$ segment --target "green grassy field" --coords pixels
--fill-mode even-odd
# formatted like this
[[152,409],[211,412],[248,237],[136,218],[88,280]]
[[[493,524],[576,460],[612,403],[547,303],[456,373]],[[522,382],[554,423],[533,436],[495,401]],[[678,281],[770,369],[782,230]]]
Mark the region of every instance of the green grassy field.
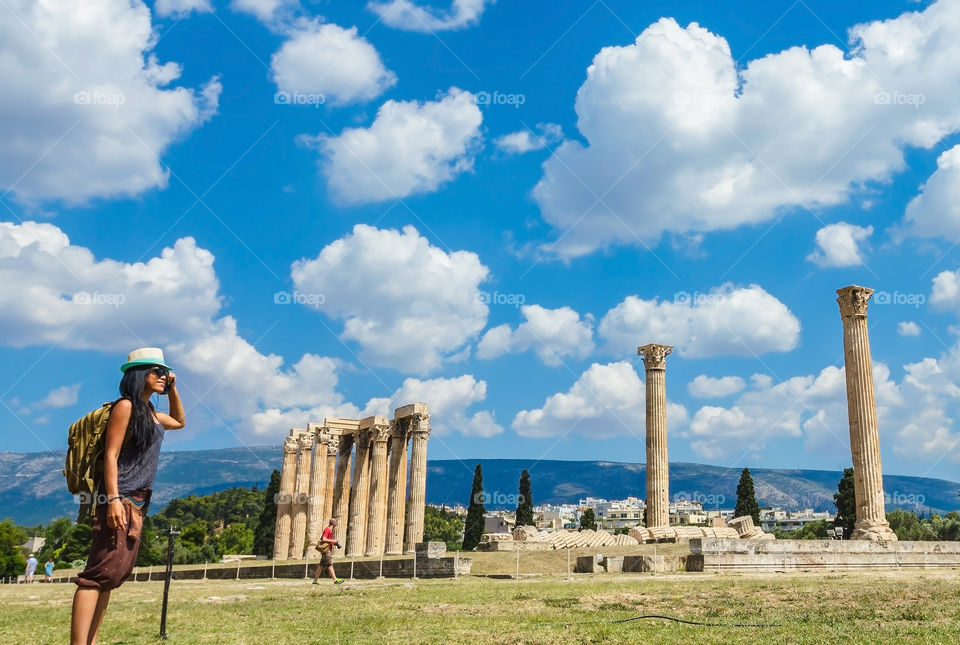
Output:
[[[960,571],[937,572],[866,572],[835,574],[754,575],[676,574],[672,575],[614,574],[547,576],[517,580],[465,577],[458,580],[349,582],[336,588],[330,582],[314,587],[307,581],[173,581],[168,622],[169,642],[178,643],[434,643],[815,643],[960,643]],[[72,584],[0,586],[0,644],[66,643],[73,586]],[[162,582],[128,583],[114,593],[100,643],[158,643]],[[660,619],[613,622],[644,614],[660,614],[723,626],[696,626]],[[769,625],[736,627],[736,622]]]

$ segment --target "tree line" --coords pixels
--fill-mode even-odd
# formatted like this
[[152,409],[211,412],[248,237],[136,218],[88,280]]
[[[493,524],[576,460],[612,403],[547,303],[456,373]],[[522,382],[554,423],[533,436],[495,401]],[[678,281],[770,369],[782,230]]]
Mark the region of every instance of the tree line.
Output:
[[[137,566],[155,566],[165,563],[167,543],[165,531],[172,526],[181,532],[174,546],[173,558],[175,564],[195,564],[218,561],[227,554],[252,554],[272,558],[280,472],[273,470],[267,489],[235,487],[205,495],[193,495],[173,500],[162,510],[145,518]],[[84,566],[92,535],[91,524],[60,517],[45,525],[27,527],[15,525],[9,518],[0,522],[0,578],[22,575],[26,564],[21,546],[32,536],[43,536],[47,541],[35,555],[41,563],[53,558],[56,568],[76,568]],[[443,541],[449,550],[471,550],[478,545],[483,534],[486,513],[481,464],[476,464],[466,519],[442,507],[426,506],[424,520],[424,541]],[[926,517],[913,511],[895,509],[886,514],[891,527],[900,540],[939,541],[960,541],[960,514],[956,511],[942,515],[932,514]],[[852,534],[855,521],[853,468],[846,468],[838,485],[838,491],[834,496],[837,513],[833,524],[824,520],[812,522],[795,531],[773,530],[776,537],[784,539],[823,539],[834,526],[843,528],[845,539]],[[748,468],[744,468],[737,489],[735,516],[750,515],[758,527],[760,520],[753,481]],[[516,526],[535,526],[532,488],[528,470],[523,470],[520,476],[516,501]],[[593,509],[586,509],[580,519],[580,529],[597,529],[597,522]]]

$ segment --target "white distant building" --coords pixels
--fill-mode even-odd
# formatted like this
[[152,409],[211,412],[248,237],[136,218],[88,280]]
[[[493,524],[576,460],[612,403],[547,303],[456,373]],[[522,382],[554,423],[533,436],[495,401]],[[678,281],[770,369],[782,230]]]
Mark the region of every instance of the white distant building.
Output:
[[645,508],[645,503],[637,497],[629,497],[623,500],[604,501],[592,506],[598,527],[607,530],[612,530],[637,526],[643,523]]
[[765,531],[772,531],[778,526],[785,531],[791,531],[799,529],[810,522],[821,521],[833,522],[835,515],[827,511],[815,512],[811,507],[800,511],[785,511],[778,507],[760,509],[761,528]]

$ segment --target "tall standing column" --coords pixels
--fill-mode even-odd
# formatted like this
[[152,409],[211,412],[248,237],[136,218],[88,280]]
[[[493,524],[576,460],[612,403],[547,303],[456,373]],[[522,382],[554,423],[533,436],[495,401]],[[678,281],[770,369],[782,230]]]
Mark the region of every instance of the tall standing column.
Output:
[[350,474],[354,439],[353,435],[341,435],[339,443],[336,470],[332,517],[336,517],[338,522],[335,532],[336,540],[342,544],[346,541],[348,520],[349,504],[351,496],[351,483]]
[[386,532],[387,494],[388,477],[387,462],[387,446],[390,434],[390,425],[385,417],[375,417],[371,430],[372,453],[371,457],[369,503],[367,523],[366,556],[378,556],[384,553]]
[[339,437],[331,434],[328,438],[326,449],[326,487],[324,495],[323,524],[324,528],[333,514],[334,491],[336,475],[336,460],[339,447]]
[[642,356],[645,367],[646,420],[646,524],[648,528],[669,526],[669,474],[667,440],[667,404],[665,388],[665,359],[672,351],[673,347],[659,344],[648,344],[638,348],[638,354]]
[[366,544],[366,525],[369,496],[370,450],[370,430],[358,430],[356,437],[356,454],[354,460],[352,488],[349,505],[349,524],[347,532],[346,556],[363,556]]
[[297,446],[296,439],[291,435],[283,442],[283,456],[281,470],[281,476],[279,492],[275,501],[277,506],[277,516],[275,528],[274,548],[273,559],[278,560],[288,559],[291,525],[291,503],[294,491],[296,474],[296,456]]
[[898,538],[890,528],[885,516],[880,448],[871,358],[866,317],[868,301],[873,293],[873,289],[853,285],[836,290],[843,326],[844,357],[850,439],[854,476],[856,511],[855,529],[851,539],[882,541],[894,541]]
[[319,428],[315,428],[312,433],[313,439],[313,454],[311,462],[311,468],[307,516],[306,543],[307,552],[315,556],[319,553],[315,548],[325,524],[324,511],[326,484],[327,462],[327,443],[329,438],[321,432]]
[[415,414],[411,427],[411,434],[412,438],[409,491],[409,505],[406,531],[405,552],[413,554],[417,543],[423,541],[426,473],[427,461],[426,457],[428,440],[430,432],[429,415],[426,411],[426,404],[419,403],[413,405],[422,406],[424,412]]
[[390,440],[389,477],[387,507],[385,555],[397,555],[402,554],[406,499],[407,444],[409,439],[407,430],[409,419],[395,419]]
[[298,438],[298,452],[296,484],[292,507],[292,516],[289,558],[294,559],[300,559],[304,557],[304,546],[306,534],[308,501],[310,486],[310,471],[313,436],[303,431]]

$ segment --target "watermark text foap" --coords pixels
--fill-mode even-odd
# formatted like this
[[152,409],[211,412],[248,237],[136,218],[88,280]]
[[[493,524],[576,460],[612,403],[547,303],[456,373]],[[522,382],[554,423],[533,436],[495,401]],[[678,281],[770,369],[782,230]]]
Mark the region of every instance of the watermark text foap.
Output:
[[125,103],[126,99],[125,95],[121,93],[111,93],[99,91],[85,91],[74,92],[73,99],[74,104],[79,105],[111,106],[117,109]]
[[525,295],[521,293],[502,293],[495,291],[492,293],[485,291],[478,291],[476,295],[477,302],[488,305],[509,305],[518,308],[525,303]]
[[324,294],[316,293],[305,293],[296,290],[292,292],[286,291],[278,291],[273,294],[273,303],[279,305],[284,305],[295,304],[318,307],[324,304],[326,300]]
[[926,102],[926,98],[924,94],[920,93],[905,93],[897,91],[891,91],[881,90],[874,93],[874,103],[878,105],[906,105],[911,106],[917,109]]
[[675,493],[672,497],[673,503],[682,502],[698,502],[704,508],[712,507],[716,508],[726,503],[726,499],[725,495],[718,493],[705,493],[698,491],[686,492],[688,491],[682,491]]
[[525,497],[516,493],[510,494],[502,493],[498,491],[491,492],[481,491],[473,495],[473,503],[502,507],[515,507],[524,502]]
[[885,490],[884,495],[885,505],[912,507],[918,507],[926,505],[926,498],[924,494],[918,493],[904,493],[899,491],[887,492]]
[[892,293],[885,291],[876,291],[872,300],[876,305],[902,305],[913,306],[917,309],[926,302],[926,296],[922,293],[903,293],[896,291]]
[[73,303],[81,305],[104,305],[118,308],[125,303],[125,295],[121,293],[107,293],[81,291],[74,293],[71,299]]
[[518,93],[502,93],[498,91],[489,92],[487,91],[480,91],[475,94],[477,104],[481,106],[488,106],[507,105],[517,108],[525,103],[525,95]]
[[278,105],[303,105],[312,106],[316,108],[325,103],[325,95],[318,93],[307,93],[296,91],[292,92],[286,91],[279,91],[274,94],[274,103]]
[[697,306],[720,304],[727,300],[727,294],[721,293],[707,293],[679,291],[674,294],[674,302],[678,304]]

